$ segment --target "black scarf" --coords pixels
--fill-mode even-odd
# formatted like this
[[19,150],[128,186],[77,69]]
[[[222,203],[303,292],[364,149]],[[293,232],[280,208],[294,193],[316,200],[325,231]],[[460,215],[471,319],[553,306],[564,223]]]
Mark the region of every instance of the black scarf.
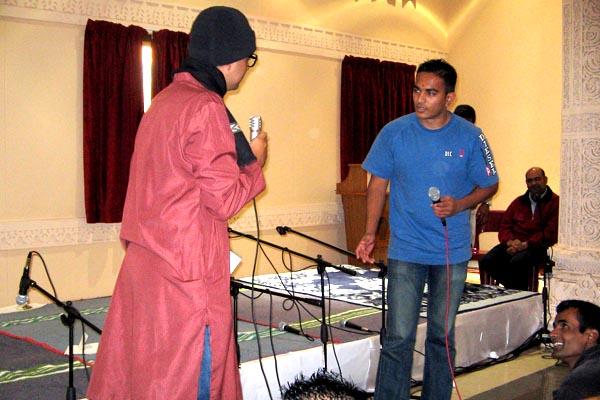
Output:
[[[179,72],[188,72],[199,82],[209,90],[217,93],[220,97],[224,96],[227,90],[225,78],[220,70],[214,66],[211,66],[189,57],[184,60]],[[256,159],[250,147],[249,143],[235,118],[226,106],[226,109],[231,129],[235,139],[237,158],[237,163],[239,167],[243,167],[256,160]]]

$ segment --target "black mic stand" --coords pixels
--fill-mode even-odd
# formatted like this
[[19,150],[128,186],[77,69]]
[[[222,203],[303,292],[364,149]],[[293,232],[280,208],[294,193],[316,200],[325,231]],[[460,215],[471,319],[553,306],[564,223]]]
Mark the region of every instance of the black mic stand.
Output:
[[69,381],[66,396],[66,400],[76,400],[76,391],[74,385],[74,357],[73,353],[74,337],[74,321],[79,320],[86,325],[99,334],[102,334],[102,330],[83,317],[76,308],[72,306],[72,302],[68,301],[64,303],[41,287],[33,280],[27,277],[27,287],[33,288],[37,290],[64,310],[65,314],[61,314],[61,322],[68,327],[69,333]]
[[548,288],[550,279],[552,276],[552,270],[555,263],[552,259],[549,258],[544,262],[543,279],[542,298],[544,311],[543,312],[544,325],[543,328],[543,334],[549,334],[548,325],[549,296],[549,290]]
[[[385,278],[387,274],[387,265],[380,261],[373,264],[380,269],[378,276],[381,280],[382,292],[382,318],[380,334],[380,344],[382,344],[386,333],[386,289]],[[279,226],[275,229],[280,235],[284,235],[289,232],[307,239],[334,250],[342,254],[358,259],[355,253],[349,251],[328,243],[324,242],[320,240],[295,230],[287,226]]]
[[[320,276],[321,283],[321,335],[320,339],[323,345],[324,361],[324,368],[326,372],[328,368],[327,355],[327,345],[328,339],[325,303],[324,276],[326,266],[327,267],[331,267],[352,276],[356,276],[356,271],[347,268],[339,265],[335,265],[326,261],[319,255],[315,258],[303,254],[264,240],[251,235],[247,234],[228,228],[228,232],[261,243],[307,260],[311,261],[317,265],[317,270]],[[234,305],[234,311],[238,308]]]

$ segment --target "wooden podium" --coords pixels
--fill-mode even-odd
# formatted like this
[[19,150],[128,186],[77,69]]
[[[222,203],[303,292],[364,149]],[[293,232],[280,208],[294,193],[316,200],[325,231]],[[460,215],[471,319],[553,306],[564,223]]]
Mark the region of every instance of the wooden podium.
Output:
[[[367,198],[368,173],[362,169],[361,164],[349,164],[349,172],[347,178],[336,185],[336,193],[342,195],[342,200],[344,212],[347,249],[353,252],[365,231]],[[373,252],[373,257],[378,261],[387,262],[387,250],[389,239],[389,223],[388,218],[389,196],[387,195],[383,213],[381,217],[376,235],[376,243]],[[353,257],[348,257],[349,264],[358,265],[364,264]]]

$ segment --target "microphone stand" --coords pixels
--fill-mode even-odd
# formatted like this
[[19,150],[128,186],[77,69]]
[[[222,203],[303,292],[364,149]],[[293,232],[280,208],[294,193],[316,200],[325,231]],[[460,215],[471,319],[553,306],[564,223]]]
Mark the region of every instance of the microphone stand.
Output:
[[[323,345],[324,361],[324,368],[326,372],[328,368],[327,353],[327,347],[328,337],[326,317],[324,279],[325,267],[331,267],[352,276],[356,276],[356,271],[347,268],[339,265],[335,265],[325,260],[319,255],[315,258],[306,255],[289,249],[256,237],[251,235],[247,234],[228,228],[228,232],[243,237],[247,238],[288,253],[313,262],[317,265],[317,270],[320,276],[321,294],[321,324],[320,339]],[[235,312],[237,307],[233,307]]]
[[[386,287],[385,278],[387,274],[387,265],[380,261],[373,264],[380,269],[378,276],[381,280],[382,292],[382,318],[380,334],[380,344],[383,344],[386,332]],[[334,250],[342,254],[358,259],[356,254],[347,250],[325,242],[295,230],[287,226],[277,226],[276,231],[282,236],[289,232],[307,239]]]
[[82,316],[76,308],[72,306],[72,302],[68,301],[64,303],[47,291],[41,287],[33,280],[27,277],[27,287],[33,288],[37,290],[64,310],[65,314],[61,314],[61,322],[68,327],[69,333],[69,381],[66,396],[66,400],[76,400],[76,391],[74,385],[74,357],[73,353],[74,337],[74,321],[79,320],[86,325],[99,334],[102,334],[102,330]]
[[554,261],[548,258],[545,262],[543,273],[543,281],[542,298],[544,310],[543,311],[544,326],[543,327],[543,333],[547,334],[550,333],[548,326],[549,297],[549,290],[548,288],[550,279],[552,276],[552,270],[555,263]]

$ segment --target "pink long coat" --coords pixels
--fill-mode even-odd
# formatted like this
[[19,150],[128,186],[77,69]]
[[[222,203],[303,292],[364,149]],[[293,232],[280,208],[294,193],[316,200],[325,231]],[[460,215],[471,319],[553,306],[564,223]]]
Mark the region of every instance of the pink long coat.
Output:
[[229,245],[226,221],[266,187],[261,168],[256,161],[241,170],[237,165],[234,141],[222,99],[202,86],[189,73],[178,73],[172,84],[158,95],[142,120],[137,134],[123,219],[121,237],[127,248],[110,306],[87,395],[90,400],[121,399],[174,399],[196,400],[206,325],[211,329],[211,399],[241,399],[242,395],[233,336],[231,303],[229,291]]

